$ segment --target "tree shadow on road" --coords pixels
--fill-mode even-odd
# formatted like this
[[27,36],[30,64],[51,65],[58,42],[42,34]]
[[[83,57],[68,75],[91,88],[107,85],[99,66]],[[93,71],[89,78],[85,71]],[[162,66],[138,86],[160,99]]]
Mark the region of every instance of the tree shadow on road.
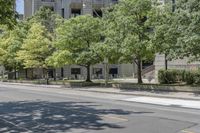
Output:
[[119,123],[104,120],[102,116],[113,115],[128,115],[132,113],[132,112],[121,110],[123,109],[98,109],[98,105],[94,103],[86,102],[58,102],[36,101],[31,101],[27,102],[20,101],[22,102],[10,102],[0,103],[0,132],[4,132],[12,130],[15,132],[28,132],[29,130],[33,132],[46,132],[50,133],[61,132],[70,132],[76,129],[85,130],[83,131],[92,130],[103,130],[106,128],[115,128],[117,129],[125,127],[119,125]]

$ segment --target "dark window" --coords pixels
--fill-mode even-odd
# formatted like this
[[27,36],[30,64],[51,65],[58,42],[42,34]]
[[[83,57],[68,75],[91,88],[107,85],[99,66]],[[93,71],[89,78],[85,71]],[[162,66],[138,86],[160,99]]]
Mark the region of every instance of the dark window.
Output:
[[142,69],[144,69],[153,65],[154,62],[152,61],[143,61],[142,64]]
[[71,68],[71,74],[78,75],[76,74],[81,74],[81,69],[79,68]]
[[118,68],[110,68],[109,73],[110,74],[115,75],[113,74],[118,74]]
[[64,70],[65,69],[61,68],[61,77],[64,77]]
[[93,68],[93,74],[99,75],[102,74],[102,68]]
[[81,9],[71,9],[71,17],[75,17],[81,15]]
[[113,3],[118,3],[118,0],[112,0]]
[[55,2],[55,0],[42,0],[42,2]]
[[94,10],[93,12],[93,16],[96,17],[102,17],[102,11],[100,10]]
[[62,11],[62,16],[64,19],[65,13],[65,11],[63,7],[61,13]]
[[49,71],[48,69],[48,74],[49,78],[53,78],[54,77],[54,73],[52,69],[50,69]]

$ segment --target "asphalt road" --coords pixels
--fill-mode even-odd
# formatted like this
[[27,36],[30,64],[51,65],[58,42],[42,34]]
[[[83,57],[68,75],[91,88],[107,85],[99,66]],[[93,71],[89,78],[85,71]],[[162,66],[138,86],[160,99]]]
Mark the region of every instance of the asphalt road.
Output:
[[[66,89],[24,86],[16,85],[11,85],[0,82],[0,133],[30,133],[64,133],[62,132],[71,133],[200,133],[200,110],[193,108],[186,108],[178,106],[174,106],[153,104],[147,101],[146,104],[144,100],[149,100],[144,98],[142,103],[132,100],[131,102],[123,99],[129,99],[140,98],[135,96],[117,95],[82,91],[71,89]],[[156,100],[163,100],[161,99],[153,99]]]

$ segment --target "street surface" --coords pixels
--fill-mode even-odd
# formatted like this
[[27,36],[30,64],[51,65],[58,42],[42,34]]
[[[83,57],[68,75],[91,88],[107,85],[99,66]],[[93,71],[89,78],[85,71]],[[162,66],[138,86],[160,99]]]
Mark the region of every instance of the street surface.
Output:
[[71,89],[67,88],[63,89],[59,88],[53,88],[28,86],[12,85],[0,82],[0,133],[200,133],[200,101],[190,100],[184,100],[151,97],[147,97],[115,94],[109,94],[93,92],[81,91],[77,89]]

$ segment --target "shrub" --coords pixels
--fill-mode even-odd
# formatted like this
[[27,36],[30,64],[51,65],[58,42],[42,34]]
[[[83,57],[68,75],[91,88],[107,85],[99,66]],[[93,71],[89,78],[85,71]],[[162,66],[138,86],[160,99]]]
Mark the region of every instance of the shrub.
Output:
[[193,71],[186,71],[185,76],[185,82],[189,85],[194,84],[195,80],[194,82],[194,78],[195,72]]
[[171,69],[169,70],[159,70],[158,75],[158,79],[161,84],[171,84],[180,82],[184,82],[185,80],[185,70],[179,70]]
[[172,69],[170,70],[159,70],[158,75],[158,79],[161,84],[171,84],[176,83],[185,82],[189,85],[200,85],[200,70],[191,71],[179,70]]
[[189,85],[200,85],[200,70],[195,70],[197,71],[187,71],[185,75],[186,79],[186,83]]

